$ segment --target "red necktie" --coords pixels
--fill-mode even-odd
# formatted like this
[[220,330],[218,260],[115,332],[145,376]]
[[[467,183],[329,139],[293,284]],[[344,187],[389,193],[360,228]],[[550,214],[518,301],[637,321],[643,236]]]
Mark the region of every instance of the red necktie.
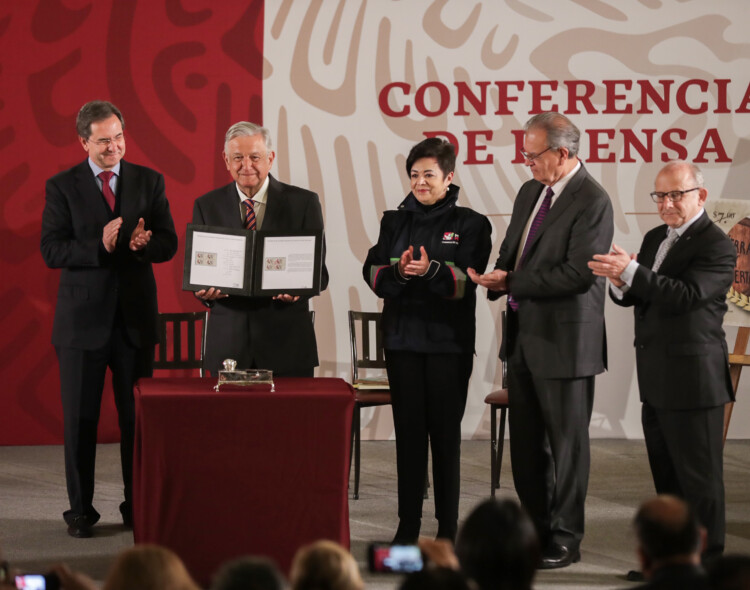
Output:
[[102,192],[111,210],[114,212],[115,208],[115,196],[109,183],[112,176],[114,176],[114,172],[110,171],[102,171],[98,176],[102,182]]
[[254,230],[256,229],[256,218],[253,205],[253,200],[249,199],[242,201],[246,208],[245,218],[244,225],[245,229]]
[[[551,206],[551,201],[553,194],[551,187],[548,187],[543,200],[537,213],[530,226],[521,256],[518,262],[516,269],[517,270],[521,267],[531,243],[548,212]],[[509,294],[508,299],[508,303],[513,311],[518,311],[518,302]]]

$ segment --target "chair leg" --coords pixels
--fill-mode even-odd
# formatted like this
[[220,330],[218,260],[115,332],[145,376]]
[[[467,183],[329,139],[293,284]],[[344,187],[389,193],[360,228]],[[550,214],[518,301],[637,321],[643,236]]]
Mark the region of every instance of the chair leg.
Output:
[[347,486],[349,489],[349,481],[351,477],[352,464],[354,459],[354,448],[355,430],[356,424],[357,406],[356,401],[352,411],[351,429],[350,436],[350,461],[348,467],[348,471]]
[[[425,470],[425,481],[423,495],[423,499],[428,499],[429,495],[428,491],[430,486],[429,477],[429,458]],[[429,448],[429,439],[428,437],[428,450]]]
[[500,476],[503,456],[504,440],[506,424],[507,407],[502,407],[500,417],[499,434],[497,442],[496,470],[495,474],[494,487],[498,489],[500,488]]
[[490,404],[491,416],[491,431],[490,435],[491,457],[491,497],[495,498],[497,459],[497,449],[498,445],[496,427],[496,418],[497,406]]
[[356,423],[354,433],[354,467],[355,471],[354,476],[354,500],[359,499],[360,460],[360,454],[361,434],[360,430],[361,412],[361,407],[357,404],[355,404],[355,408],[354,419]]

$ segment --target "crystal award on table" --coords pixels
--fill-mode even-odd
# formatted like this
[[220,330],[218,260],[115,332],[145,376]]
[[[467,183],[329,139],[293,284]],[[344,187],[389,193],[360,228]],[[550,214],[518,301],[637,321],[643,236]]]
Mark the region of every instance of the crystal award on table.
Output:
[[270,386],[270,391],[274,392],[273,372],[270,370],[257,369],[241,370],[236,369],[237,362],[233,359],[227,359],[223,361],[223,370],[219,370],[217,385],[213,387],[215,391],[219,391],[222,386],[240,387],[259,386]]

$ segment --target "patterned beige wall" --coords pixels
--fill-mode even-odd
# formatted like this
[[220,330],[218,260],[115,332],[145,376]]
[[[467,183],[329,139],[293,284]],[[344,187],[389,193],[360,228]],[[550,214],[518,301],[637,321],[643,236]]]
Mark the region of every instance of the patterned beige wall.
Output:
[[[409,189],[403,167],[407,150],[427,133],[447,130],[459,143],[459,162],[455,182],[462,187],[461,202],[491,217],[495,247],[499,247],[517,189],[530,175],[516,160],[518,131],[534,109],[566,111],[583,132],[581,157],[611,195],[615,209],[616,243],[636,252],[644,232],[660,222],[648,196],[656,172],[665,160],[681,157],[698,162],[704,170],[711,198],[743,199],[748,177],[750,110],[748,93],[750,46],[745,40],[750,19],[744,0],[709,2],[702,0],[572,0],[557,2],[438,0],[325,0],[317,1],[267,0],[265,18],[264,121],[274,134],[277,147],[276,174],[283,180],[311,188],[321,195],[326,223],[331,285],[314,303],[321,361],[319,375],[349,377],[349,352],[346,313],[348,309],[377,310],[381,304],[360,277],[363,258],[377,236],[381,212],[397,205]],[[638,394],[634,376],[631,312],[607,306],[610,371],[599,378],[591,434],[596,437],[641,437]],[[501,305],[479,298],[477,354],[463,427],[465,437],[487,437],[489,419],[482,398],[500,382],[497,320]],[[392,437],[391,413],[387,409],[363,416],[363,436],[373,438]],[[750,427],[736,418],[729,436],[749,437]],[[392,82],[399,85],[380,95]]]

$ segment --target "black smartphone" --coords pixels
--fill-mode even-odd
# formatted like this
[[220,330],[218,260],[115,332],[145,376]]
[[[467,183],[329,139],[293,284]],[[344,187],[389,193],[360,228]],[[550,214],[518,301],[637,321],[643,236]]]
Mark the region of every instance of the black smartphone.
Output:
[[382,543],[371,543],[368,548],[368,565],[371,572],[381,573],[385,572],[402,573],[409,573],[421,570],[424,565],[424,559],[421,551],[417,545],[393,545]]
[[19,575],[15,576],[15,586],[17,589],[32,590],[59,590],[60,584],[58,576],[54,573],[49,573],[47,574],[33,574]]

